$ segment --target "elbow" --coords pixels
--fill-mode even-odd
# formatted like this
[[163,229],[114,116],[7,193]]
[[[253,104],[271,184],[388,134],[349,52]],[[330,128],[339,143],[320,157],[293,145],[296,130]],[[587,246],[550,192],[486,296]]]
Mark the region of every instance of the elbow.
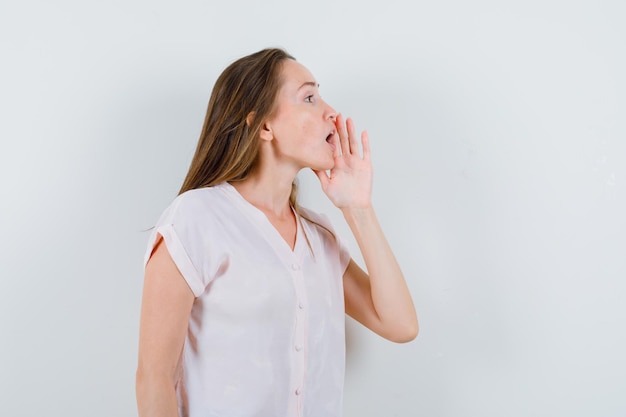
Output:
[[396,342],[397,343],[407,343],[414,340],[417,336],[419,332],[419,327],[416,323],[416,325],[406,330],[402,335]]
[[136,400],[138,412],[138,416],[174,415],[177,408],[175,385],[172,381],[171,376],[164,372],[138,369],[136,375]]
[[175,377],[173,373],[157,369],[149,369],[138,367],[136,373],[135,384],[137,400],[139,401],[143,398],[149,398],[154,390],[155,391],[170,390],[175,388]]
[[413,341],[417,336],[419,332],[419,326],[417,320],[413,323],[408,324],[400,328],[399,328],[391,334],[386,337],[389,340],[396,343],[407,343]]
[[136,398],[138,405],[141,405],[144,399],[144,398],[148,397],[147,393],[149,392],[150,388],[150,379],[142,369],[137,369],[136,373],[135,384],[136,394]]

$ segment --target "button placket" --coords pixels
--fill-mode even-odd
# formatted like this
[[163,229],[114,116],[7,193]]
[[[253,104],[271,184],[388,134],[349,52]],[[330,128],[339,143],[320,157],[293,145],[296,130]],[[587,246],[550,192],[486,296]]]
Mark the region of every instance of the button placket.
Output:
[[289,266],[293,280],[296,298],[295,303],[295,312],[296,322],[293,343],[293,361],[294,371],[293,389],[292,393],[297,399],[297,407],[300,413],[302,412],[301,408],[303,403],[302,399],[305,371],[305,351],[304,347],[306,334],[306,293],[304,279],[301,269],[301,262],[291,262]]

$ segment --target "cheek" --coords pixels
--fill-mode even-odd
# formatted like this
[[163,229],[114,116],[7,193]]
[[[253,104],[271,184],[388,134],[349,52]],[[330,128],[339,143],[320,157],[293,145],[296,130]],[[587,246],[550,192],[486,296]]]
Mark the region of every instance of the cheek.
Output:
[[283,139],[296,146],[300,146],[306,141],[310,134],[309,131],[310,131],[309,126],[305,123],[303,123],[299,120],[291,120],[291,123],[285,124],[282,131],[283,135],[282,134]]
[[318,129],[314,119],[311,115],[305,112],[291,111],[282,111],[279,120],[275,127],[275,132],[277,137],[292,143],[298,143],[302,144],[315,139],[319,134],[319,129]]
[[302,117],[299,124],[300,131],[305,138],[310,139],[316,139],[319,134],[319,126],[315,122],[311,116],[307,115]]
[[311,127],[310,125],[306,123],[302,123],[300,126],[300,132],[303,138],[307,139],[308,138],[309,138],[312,132],[311,131]]
[[300,146],[308,141],[313,132],[312,126],[306,118],[299,115],[295,114],[282,125],[281,131],[283,140],[285,139],[294,144],[300,144],[297,146]]

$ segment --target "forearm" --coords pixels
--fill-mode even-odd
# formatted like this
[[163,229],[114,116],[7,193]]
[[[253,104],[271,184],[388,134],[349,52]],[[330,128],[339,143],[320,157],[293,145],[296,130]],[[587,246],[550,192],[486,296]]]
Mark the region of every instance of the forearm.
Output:
[[374,308],[382,327],[389,329],[391,333],[408,335],[408,339],[414,338],[418,330],[417,318],[413,302],[407,285],[400,267],[382,230],[373,208],[346,208],[342,209],[345,218],[356,239],[362,254],[368,274],[372,301]]
[[171,378],[164,375],[146,375],[145,373],[137,372],[136,390],[138,413],[138,417],[179,417],[177,400],[174,385]]

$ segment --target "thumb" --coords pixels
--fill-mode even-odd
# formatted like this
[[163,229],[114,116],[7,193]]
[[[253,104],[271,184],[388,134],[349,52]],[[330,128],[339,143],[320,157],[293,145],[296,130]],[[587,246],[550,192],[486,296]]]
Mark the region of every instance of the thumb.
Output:
[[322,189],[326,189],[327,186],[329,182],[329,178],[325,170],[318,170],[312,169],[312,170],[317,176],[321,184],[322,188]]

